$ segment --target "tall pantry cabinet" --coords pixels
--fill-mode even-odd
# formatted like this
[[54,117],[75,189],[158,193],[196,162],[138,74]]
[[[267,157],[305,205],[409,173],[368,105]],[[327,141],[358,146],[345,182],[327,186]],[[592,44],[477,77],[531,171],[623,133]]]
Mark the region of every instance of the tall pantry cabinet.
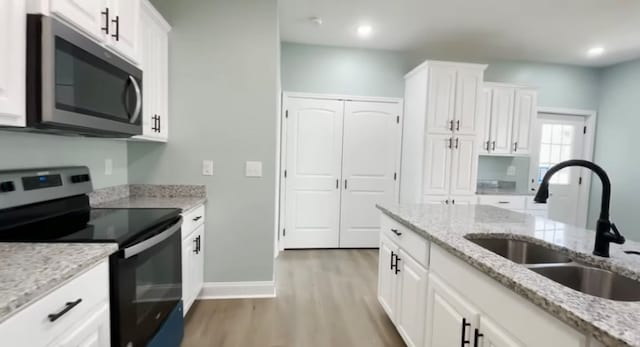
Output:
[[432,61],[426,61],[405,76],[405,102],[400,189],[400,202],[405,203],[469,203],[476,191],[477,166],[478,156],[477,138],[482,132],[483,123],[481,109],[483,93],[483,78],[486,65]]

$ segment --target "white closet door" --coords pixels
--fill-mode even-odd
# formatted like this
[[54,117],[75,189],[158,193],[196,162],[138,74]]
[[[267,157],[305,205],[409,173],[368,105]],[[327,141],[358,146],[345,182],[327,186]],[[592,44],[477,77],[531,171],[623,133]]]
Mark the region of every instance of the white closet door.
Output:
[[340,238],[340,247],[346,248],[359,247],[379,247],[379,211],[375,208],[376,204],[390,204],[396,202],[396,182],[394,178],[398,164],[401,126],[396,121],[401,112],[400,103],[345,101],[342,173],[342,200]]
[[288,98],[286,106],[288,116],[285,121],[287,130],[286,185],[286,221],[285,248],[338,248],[339,242],[340,190],[338,185],[341,173],[342,133],[343,119],[343,102],[335,100]]

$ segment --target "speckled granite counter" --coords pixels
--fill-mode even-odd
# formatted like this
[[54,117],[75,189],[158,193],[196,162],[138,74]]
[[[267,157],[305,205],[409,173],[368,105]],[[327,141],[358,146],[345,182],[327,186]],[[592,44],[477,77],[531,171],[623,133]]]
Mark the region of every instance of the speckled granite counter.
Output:
[[117,250],[117,243],[109,244],[23,243],[0,243],[0,323],[58,287],[87,270]]
[[613,301],[584,294],[570,289],[491,252],[465,239],[466,235],[486,236],[491,235],[516,239],[523,239],[542,244],[564,252],[574,260],[610,270],[640,281],[640,256],[625,254],[623,250],[640,250],[640,243],[629,241],[624,245],[611,244],[611,258],[599,258],[591,255],[594,243],[594,235],[592,231],[544,219],[489,206],[406,205],[378,206],[388,216],[418,233],[558,318],[579,330],[589,334],[607,346],[640,346],[640,302],[625,302]]
[[187,211],[206,202],[206,190],[204,186],[200,185],[151,185],[133,184],[129,185],[116,186],[97,190],[90,194],[91,206],[98,208],[178,208]]

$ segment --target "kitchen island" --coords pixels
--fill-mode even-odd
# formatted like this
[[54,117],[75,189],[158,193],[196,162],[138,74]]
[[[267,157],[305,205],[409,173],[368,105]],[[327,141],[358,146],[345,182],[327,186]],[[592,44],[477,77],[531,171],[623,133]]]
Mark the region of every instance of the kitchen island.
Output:
[[[625,245],[611,245],[611,259],[593,256],[594,235],[592,231],[545,219],[490,206],[477,205],[465,206],[431,205],[397,205],[393,206],[378,206],[382,213],[379,286],[379,300],[393,321],[408,345],[436,346],[448,340],[447,331],[460,343],[468,340],[470,346],[477,346],[485,339],[483,346],[519,345],[608,346],[640,346],[640,302],[610,300],[582,293],[567,287],[482,247],[469,240],[481,238],[503,238],[525,241],[551,249],[575,262],[612,271],[636,281],[640,280],[640,256],[624,253],[624,250],[640,250],[640,243],[628,241]],[[421,304],[427,309],[413,308]]]

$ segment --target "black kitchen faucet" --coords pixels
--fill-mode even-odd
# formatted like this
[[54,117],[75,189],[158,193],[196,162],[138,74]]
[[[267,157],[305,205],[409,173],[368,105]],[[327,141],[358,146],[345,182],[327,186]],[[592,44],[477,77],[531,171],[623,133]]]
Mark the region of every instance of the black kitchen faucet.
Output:
[[593,254],[598,256],[609,257],[609,247],[611,242],[619,244],[623,244],[626,240],[619,232],[616,226],[609,220],[609,216],[611,189],[611,184],[608,176],[602,168],[592,162],[584,160],[569,160],[557,164],[549,169],[545,175],[534,199],[538,203],[546,203],[549,196],[549,181],[556,172],[564,168],[572,166],[578,166],[587,168],[596,173],[602,182],[603,189],[600,215],[596,227],[595,242]]

